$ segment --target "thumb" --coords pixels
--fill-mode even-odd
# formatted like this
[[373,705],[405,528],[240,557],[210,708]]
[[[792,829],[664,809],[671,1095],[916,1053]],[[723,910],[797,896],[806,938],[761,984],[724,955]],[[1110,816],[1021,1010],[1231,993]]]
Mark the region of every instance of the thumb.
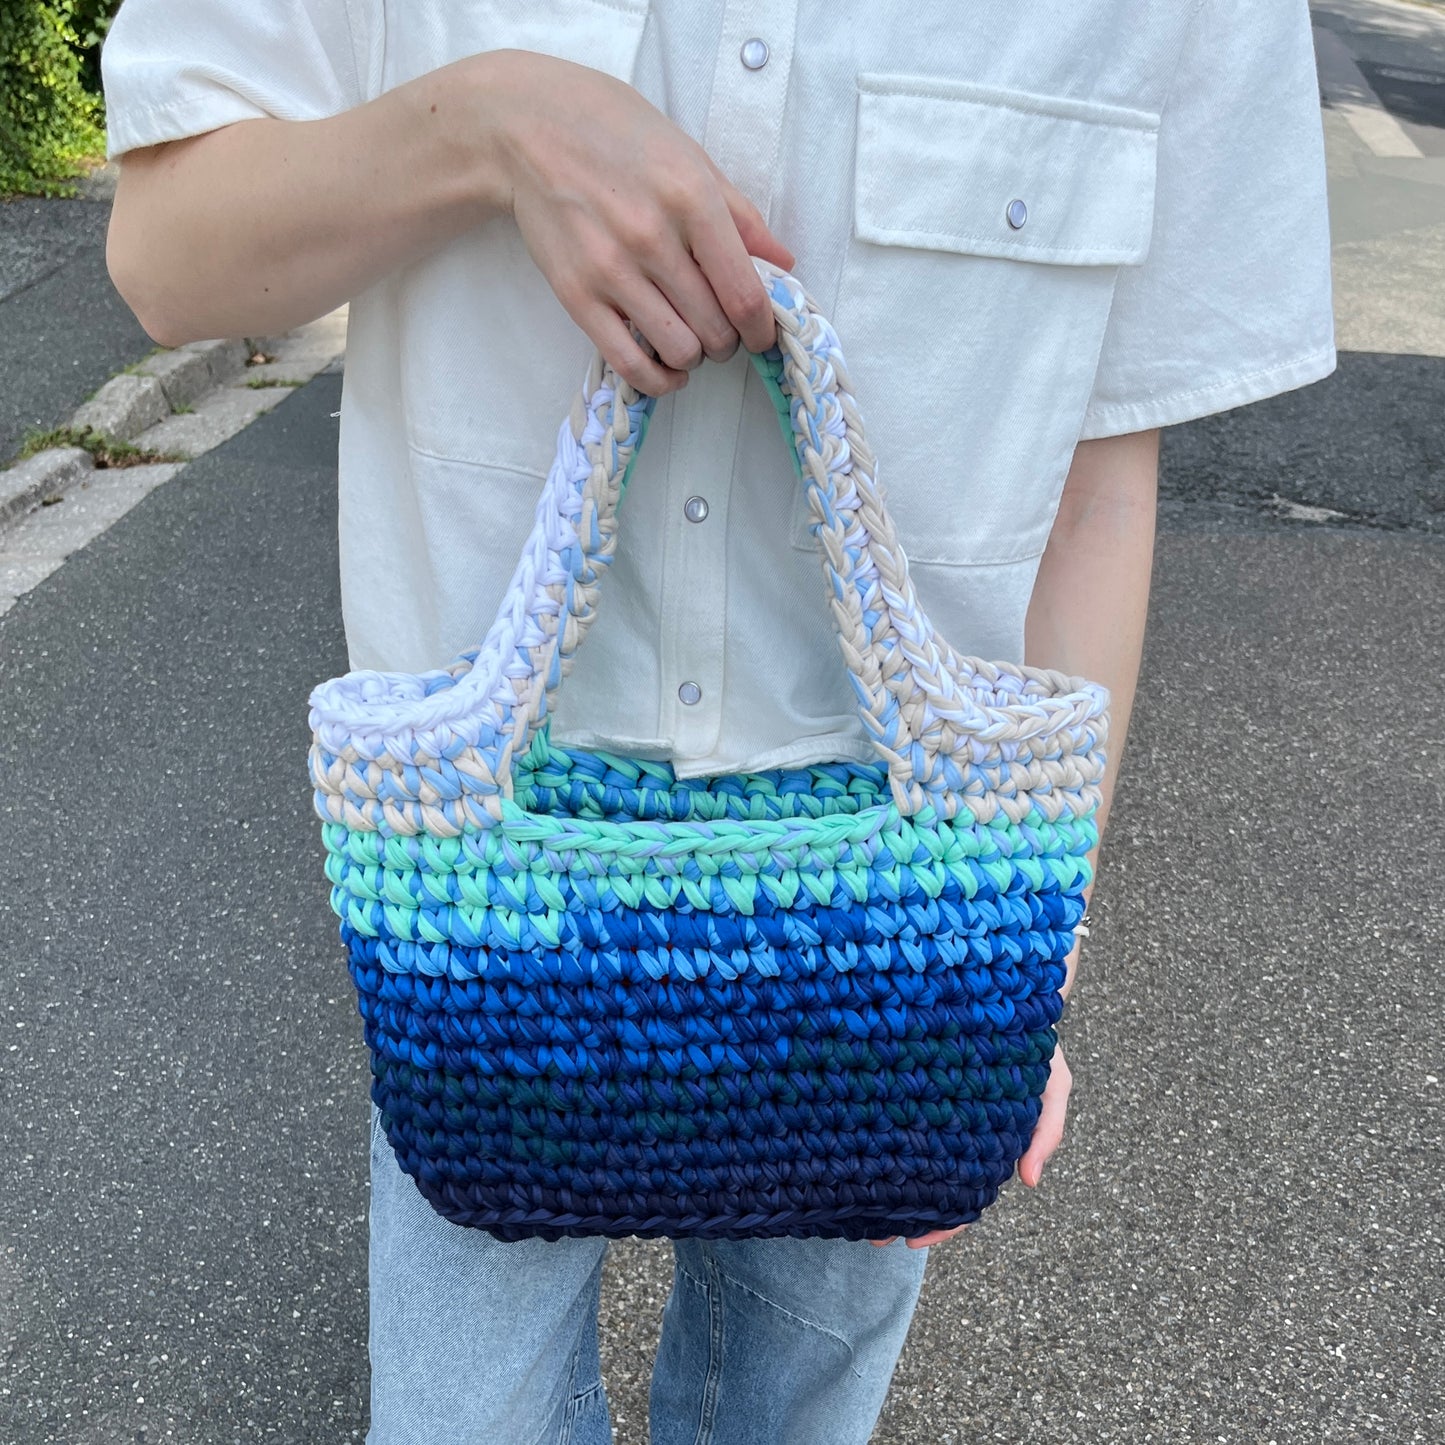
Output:
[[1064,1133],[1067,1108],[1072,1082],[1072,1074],[1060,1047],[1056,1047],[1052,1061],[1049,1081],[1043,1095],[1041,1111],[1028,1148],[1018,1162],[1018,1173],[1022,1182],[1033,1189],[1039,1185],[1045,1164],[1061,1143]]

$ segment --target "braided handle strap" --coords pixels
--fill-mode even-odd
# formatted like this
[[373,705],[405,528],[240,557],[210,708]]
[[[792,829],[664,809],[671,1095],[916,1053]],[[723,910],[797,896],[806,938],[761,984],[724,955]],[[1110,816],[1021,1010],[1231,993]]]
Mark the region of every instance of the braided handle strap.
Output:
[[[1092,811],[1103,771],[1108,695],[1102,686],[1046,669],[1002,665],[959,656],[934,630],[922,609],[879,484],[836,335],[798,280],[770,263],[753,257],[772,301],[779,343],[752,360],[775,398],[797,472],[806,487],[835,629],[864,728],[882,758],[899,813],[953,817],[965,803],[982,822],[1001,809],[1019,823],[1037,806],[1049,818]],[[322,819],[389,833],[455,833],[520,815],[511,795],[514,763],[527,752],[593,618],[601,576],[615,554],[618,510],[656,400],[635,390],[597,353],[558,439],[557,455],[538,503],[533,529],[487,638],[444,669],[418,675],[360,670],[320,685],[312,694],[310,770]]]

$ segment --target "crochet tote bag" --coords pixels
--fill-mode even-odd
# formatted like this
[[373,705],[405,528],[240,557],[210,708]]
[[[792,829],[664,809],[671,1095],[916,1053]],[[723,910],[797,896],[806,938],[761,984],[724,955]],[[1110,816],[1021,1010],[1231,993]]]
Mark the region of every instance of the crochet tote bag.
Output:
[[309,769],[327,853],[326,874],[358,997],[381,1123],[400,1166],[444,1218],[509,1241],[531,1236],[908,1237],[974,1220],[992,1202],[1031,1139],[1053,1052],[1067,957],[1082,913],[1105,757],[1107,689],[1057,672],[960,656],[932,629],[917,597],[879,486],[837,336],[794,277],[754,257],[774,304],[779,344],[751,358],[773,395],[822,559],[822,589],[877,760],[678,780],[668,764],[551,744],[548,709],[593,618],[617,536],[619,506],[654,406],[594,355],[536,509],[534,526],[488,636],[445,668],[416,674],[357,669],[311,692]]

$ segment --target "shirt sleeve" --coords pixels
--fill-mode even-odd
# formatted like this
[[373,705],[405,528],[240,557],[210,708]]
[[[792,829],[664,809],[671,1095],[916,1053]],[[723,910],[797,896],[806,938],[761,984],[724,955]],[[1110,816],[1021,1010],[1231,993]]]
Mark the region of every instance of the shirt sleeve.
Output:
[[204,132],[240,120],[268,116],[288,120],[318,119],[345,110],[363,99],[351,0],[128,0],[124,0],[100,51],[109,159],[129,149]]
[[1099,437],[1166,426],[1264,398],[1323,378],[1335,368],[1325,161],[1311,28],[1306,0],[1201,0],[1160,122],[1153,234],[1145,263],[1121,268],[1081,436]]

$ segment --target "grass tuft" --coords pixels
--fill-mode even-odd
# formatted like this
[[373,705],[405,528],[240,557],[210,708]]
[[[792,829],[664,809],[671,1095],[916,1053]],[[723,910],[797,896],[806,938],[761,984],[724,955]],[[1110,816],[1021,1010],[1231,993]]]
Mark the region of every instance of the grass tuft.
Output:
[[32,431],[27,434],[16,458],[21,460],[49,448],[78,447],[90,452],[97,469],[189,461],[185,454],[152,452],[119,438],[112,437],[91,427],[80,428],[62,426],[43,431]]
[[137,374],[143,366],[155,356],[172,349],[157,345],[144,357],[121,368],[122,374]]

